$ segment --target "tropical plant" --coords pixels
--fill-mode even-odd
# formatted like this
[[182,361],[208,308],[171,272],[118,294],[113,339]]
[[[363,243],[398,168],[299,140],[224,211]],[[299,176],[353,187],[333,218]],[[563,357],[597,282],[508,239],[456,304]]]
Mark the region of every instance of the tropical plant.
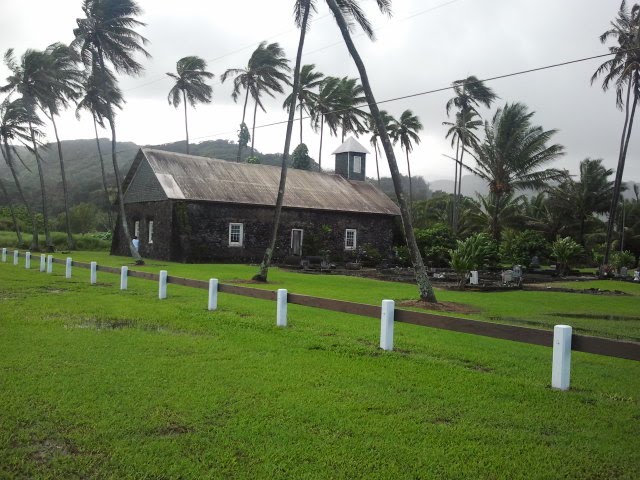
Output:
[[311,170],[313,161],[309,155],[308,148],[303,142],[295,148],[292,154],[292,162],[291,166],[295,169],[307,170]]
[[549,253],[549,244],[544,237],[542,233],[531,230],[507,230],[500,246],[500,255],[502,262],[529,267],[533,257],[546,258]]
[[[135,18],[141,14],[141,9],[134,0],[83,0],[82,8],[86,17],[77,19],[77,28],[73,30],[75,38],[71,46],[77,49],[83,62],[102,85],[103,92],[107,91],[109,74],[107,63],[111,64],[116,72],[131,75],[140,75],[143,71],[143,66],[133,57],[138,53],[150,59],[150,55],[144,48],[148,40],[133,29],[146,25]],[[111,130],[112,150],[112,160],[116,181],[121,224],[126,241],[137,263],[142,263],[142,258],[131,242],[131,236],[125,210],[121,176],[117,160],[115,117],[110,95],[104,95],[106,117]]]
[[502,203],[507,196],[517,190],[543,188],[549,181],[565,179],[565,172],[555,169],[540,169],[545,165],[564,154],[564,148],[559,144],[548,145],[549,140],[558,131],[554,130],[544,130],[538,126],[532,126],[531,121],[534,112],[528,112],[525,104],[513,103],[498,109],[491,122],[485,122],[485,139],[483,143],[472,146],[471,152],[477,163],[476,168],[464,167],[474,173],[487,182],[494,202],[493,236],[496,243],[500,241],[501,227],[498,215],[503,209]]
[[[374,149],[376,166],[377,179],[379,188],[381,184],[380,179],[378,156],[380,148],[379,149],[378,140],[380,136],[374,121],[372,117],[369,117],[367,123],[367,129],[371,134],[370,142]],[[391,115],[385,110],[381,110],[380,113],[383,119],[385,126],[385,130],[390,134],[391,127],[393,122],[395,121]]]
[[497,243],[501,240],[501,232],[504,227],[515,227],[522,219],[524,196],[517,196],[512,192],[499,198],[495,193],[491,193],[484,195],[477,194],[477,200],[469,199],[469,211],[467,214],[467,222],[477,231],[488,232]]
[[471,236],[463,240],[457,240],[455,249],[449,252],[451,268],[458,274],[459,282],[459,287],[464,287],[468,273],[473,270],[479,270],[488,265],[495,254],[496,247],[488,234],[480,233]]
[[423,253],[425,261],[432,267],[445,267],[449,265],[450,259],[450,251],[456,247],[456,239],[451,230],[445,223],[438,223],[429,228],[415,230],[416,238],[419,247]]
[[[300,144],[303,144],[303,119],[305,111],[310,114],[317,100],[318,94],[315,90],[319,88],[323,82],[324,76],[321,72],[315,71],[315,64],[307,64],[301,67],[300,78],[300,83],[298,91],[297,100],[300,116]],[[284,101],[283,106],[288,112],[292,104],[295,104],[291,93]]]
[[168,96],[168,100],[176,109],[182,101],[184,105],[185,131],[186,137],[186,153],[189,154],[189,140],[187,110],[187,102],[194,108],[199,103],[210,104],[212,97],[212,87],[206,83],[206,80],[212,79],[215,75],[205,70],[207,67],[207,62],[203,59],[197,56],[186,56],[177,61],[176,68],[177,73],[168,72],[167,75],[175,80],[175,83],[169,92]]
[[0,139],[3,148],[3,155],[14,181],[15,187],[31,221],[33,234],[30,249],[36,249],[39,247],[38,242],[38,225],[35,214],[26,198],[19,179],[16,167],[14,163],[12,153],[15,153],[15,145],[11,145],[10,142],[19,142],[25,146],[31,139],[31,129],[39,127],[43,123],[31,109],[27,108],[23,99],[19,99],[12,101],[7,97],[0,105]]
[[634,255],[628,250],[618,251],[612,253],[611,258],[611,265],[619,272],[621,268],[625,267],[628,268],[632,268],[636,263],[636,259]]
[[348,133],[353,133],[358,136],[366,131],[366,122],[370,114],[360,107],[367,102],[362,85],[354,78],[343,77],[338,86],[338,95],[336,109],[340,122],[341,134],[343,143]]
[[[246,111],[249,95],[255,100],[251,139],[251,155],[253,155],[255,134],[255,124],[258,106],[266,112],[261,100],[263,92],[272,97],[277,93],[284,93],[283,85],[288,83],[289,62],[286,58],[283,50],[278,43],[268,43],[263,40],[252,54],[245,68],[231,68],[226,70],[221,77],[222,84],[234,75],[232,97],[236,103],[243,89],[245,93],[245,97],[241,124],[245,123]],[[243,145],[239,145],[237,161],[241,159]]]
[[76,112],[76,118],[80,119],[80,111],[85,110],[91,113],[93,121],[96,143],[100,164],[103,187],[106,203],[110,207],[107,209],[109,230],[113,230],[114,226],[112,215],[111,200],[103,156],[98,133],[98,124],[101,128],[105,128],[104,120],[107,118],[107,109],[109,104],[113,108],[122,109],[122,105],[124,101],[122,94],[112,73],[107,70],[107,76],[103,79],[94,72],[89,72],[85,77],[83,91],[83,95],[77,105]]
[[[604,264],[608,264],[618,201],[621,190],[623,174],[637,105],[640,97],[640,4],[635,4],[629,10],[624,0],[622,0],[617,16],[610,24],[611,28],[603,33],[600,37],[601,43],[605,44],[610,39],[617,40],[617,45],[610,46],[609,50],[613,57],[603,63],[594,73],[591,78],[592,85],[601,76],[603,76],[602,90],[607,91],[613,84],[616,91],[616,104],[618,108],[625,111],[625,119],[620,142],[620,147],[612,198],[610,203],[606,242],[606,248],[604,256]],[[633,101],[630,109],[630,99],[633,92]]]
[[452,146],[456,144],[456,158],[454,180],[453,230],[457,232],[459,215],[458,208],[461,197],[462,165],[465,149],[469,148],[472,142],[477,141],[473,131],[481,125],[480,116],[477,107],[484,105],[487,109],[498,98],[491,88],[487,86],[475,76],[470,76],[464,79],[455,81],[451,84],[456,95],[446,103],[446,112],[448,117],[453,107],[457,110],[455,123],[442,122],[450,127],[446,137],[452,136]]
[[[377,126],[390,169],[401,213],[403,227],[407,244],[416,275],[416,279],[421,299],[431,302],[436,302],[436,297],[426,272],[420,251],[417,246],[413,229],[410,211],[401,186],[401,178],[392,144],[387,132],[370,84],[365,66],[353,42],[351,35],[351,29],[355,22],[361,26],[369,38],[373,38],[373,31],[357,0],[326,0],[329,7],[337,23],[348,50],[355,63],[358,70],[367,102],[372,115]],[[378,8],[387,15],[391,15],[391,0],[376,0]]]
[[402,149],[404,149],[406,156],[409,180],[409,205],[412,206],[413,197],[409,154],[413,149],[413,143],[418,144],[421,142],[418,133],[424,128],[418,117],[411,110],[407,109],[401,115],[400,119],[392,121],[390,127],[390,136],[393,141],[394,145],[399,142]]
[[551,256],[556,259],[558,266],[558,270],[561,275],[565,275],[567,272],[572,262],[583,252],[583,248],[570,237],[559,238],[551,244]]
[[341,78],[328,76],[324,78],[319,87],[319,91],[311,107],[312,128],[316,131],[320,130],[320,142],[318,158],[319,171],[322,170],[321,164],[322,156],[323,138],[324,124],[328,125],[331,135],[336,136],[340,123],[339,101],[340,91],[339,89]]

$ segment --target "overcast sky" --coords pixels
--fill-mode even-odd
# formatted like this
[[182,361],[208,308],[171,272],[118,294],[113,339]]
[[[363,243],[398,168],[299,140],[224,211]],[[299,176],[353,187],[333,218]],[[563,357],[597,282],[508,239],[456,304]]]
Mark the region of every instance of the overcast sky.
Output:
[[[355,41],[367,68],[377,101],[448,86],[453,81],[473,74],[481,79],[607,52],[597,39],[617,13],[619,0],[395,0],[391,19],[375,11],[373,0],[362,1],[376,30],[377,41],[372,42],[360,34]],[[149,145],[184,139],[183,112],[169,105],[166,98],[172,82],[164,73],[174,71],[177,59],[195,54],[209,61],[209,71],[215,73],[213,103],[190,111],[190,135],[193,142],[220,138],[235,139],[243,105],[232,103],[230,82],[220,85],[219,76],[228,68],[245,66],[251,53],[261,40],[279,42],[293,61],[299,37],[292,20],[292,0],[138,0],[144,11],[140,19],[148,25],[139,32],[149,39],[152,59],[143,61],[146,71],[140,78],[120,77],[127,104],[117,118],[118,140]],[[578,163],[586,157],[603,158],[610,169],[616,166],[623,115],[616,108],[613,93],[603,93],[599,85],[590,86],[590,77],[602,59],[489,82],[500,98],[496,105],[520,101],[536,112],[533,122],[545,128],[560,130],[553,140],[566,146],[567,155],[553,165],[577,172]],[[55,41],[71,42],[76,18],[82,17],[81,0],[0,0],[0,49],[14,48],[19,56],[28,48],[42,49]],[[452,153],[441,122],[446,121],[445,103],[453,94],[449,91],[384,104],[384,108],[397,117],[408,107],[419,116],[425,128],[421,135],[422,142],[411,155],[412,173],[424,176],[427,181],[453,178],[453,163],[442,155]],[[320,7],[308,33],[303,63],[314,63],[319,71],[332,76],[357,76],[357,72],[325,3],[319,0]],[[93,125],[86,114],[79,123],[70,111],[58,123],[62,139],[93,138]],[[285,127],[277,126],[256,130],[256,148],[263,152],[282,152]],[[633,134],[624,177],[628,180],[640,180],[640,133]],[[258,125],[286,120],[281,98],[266,102],[268,112],[258,112]],[[315,159],[320,138],[304,123],[304,139]],[[339,146],[339,139],[325,136],[323,165],[334,166],[327,154]],[[401,171],[406,172],[405,156],[398,150]],[[375,175],[374,162],[368,162],[368,175]],[[0,72],[2,83],[9,72],[2,66]],[[299,138],[297,123],[294,129],[294,146]],[[368,135],[359,140],[369,148]],[[380,171],[389,174],[385,164]],[[487,119],[492,112],[482,111]]]

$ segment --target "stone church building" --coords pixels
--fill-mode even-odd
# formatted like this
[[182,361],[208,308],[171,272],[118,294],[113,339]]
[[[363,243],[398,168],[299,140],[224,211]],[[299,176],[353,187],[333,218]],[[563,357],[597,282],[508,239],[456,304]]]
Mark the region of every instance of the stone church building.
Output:
[[[268,243],[280,176],[280,167],[239,163],[143,148],[138,153],[123,183],[125,208],[131,234],[140,238],[139,249],[142,257],[183,262],[257,262],[261,260]],[[274,258],[279,261],[291,256],[328,255],[333,260],[350,259],[360,246],[371,246],[384,255],[391,251],[394,219],[400,214],[397,205],[375,186],[365,181],[366,151],[354,138],[350,138],[334,152],[336,159],[336,174],[289,169],[277,244]],[[119,219],[114,233],[111,254],[125,255],[129,253]]]

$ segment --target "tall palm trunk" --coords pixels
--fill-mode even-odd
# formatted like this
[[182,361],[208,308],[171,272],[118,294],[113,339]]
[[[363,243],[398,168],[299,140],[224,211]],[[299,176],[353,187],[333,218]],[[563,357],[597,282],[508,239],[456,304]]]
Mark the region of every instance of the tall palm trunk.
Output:
[[379,170],[378,151],[379,149],[377,144],[377,140],[376,140],[374,145],[375,159],[376,164],[377,180],[378,186],[380,189],[381,185]]
[[499,219],[501,205],[502,193],[495,193],[495,204],[494,211],[492,215],[492,219],[491,232],[495,242],[498,246],[500,244],[501,236],[500,222]]
[[455,215],[455,226],[456,232],[459,228],[460,214],[460,210],[462,203],[462,184],[461,186],[463,167],[463,159],[465,151],[465,143],[463,140],[462,144],[462,148],[460,150],[460,154],[458,174],[457,187],[457,193]]
[[254,108],[253,119],[252,131],[251,140],[251,154],[249,155],[253,156],[254,154],[254,150],[255,130],[257,113],[258,105],[258,99],[256,96],[256,100]]
[[276,245],[279,226],[287,179],[288,165],[287,165],[292,134],[295,112],[295,103],[299,89],[302,55],[306,33],[310,7],[310,3],[307,1],[304,8],[303,18],[300,27],[300,36],[294,71],[292,99],[294,103],[290,108],[285,139],[285,143],[282,158],[281,174],[276,202],[271,234],[269,245],[266,250],[258,273],[252,278],[255,280],[266,282],[268,277],[268,272]]
[[189,154],[189,137],[188,128],[187,107],[187,103],[186,94],[185,90],[182,91],[183,95],[184,111],[185,123],[186,145],[186,154]]
[[[243,113],[241,125],[245,124],[246,112],[248,102],[249,92],[249,88],[247,87],[246,91],[244,104],[243,109]],[[243,146],[240,140],[239,143],[237,157],[236,161],[239,163],[241,160],[242,150]]]
[[626,155],[632,129],[635,112],[638,101],[638,94],[634,91],[634,98],[631,113],[629,113],[629,101],[633,82],[630,78],[628,87],[625,114],[625,121],[621,141],[619,157],[614,184],[614,189],[610,207],[607,228],[607,233],[603,263],[606,265],[609,263],[609,258],[611,250],[611,245],[618,201],[620,196],[623,173],[626,159]]
[[94,128],[95,132],[97,149],[99,154],[101,171],[103,186],[107,203],[107,210],[109,226],[110,230],[113,230],[114,226],[112,215],[112,205],[109,194],[104,162],[103,156],[100,145],[97,127],[97,122],[94,114],[93,113]]
[[35,250],[39,249],[39,241],[37,224],[37,220],[34,212],[27,201],[23,191],[16,171],[13,162],[9,145],[5,139],[4,143],[5,151],[5,158],[11,172],[17,190],[21,200],[23,203],[32,222],[32,228],[33,234],[32,241],[30,245],[30,249]]
[[303,142],[303,105],[301,101],[299,106],[300,110],[300,144],[304,143]]
[[2,180],[0,180],[0,191],[1,191],[6,203],[8,204],[10,212],[16,233],[18,242],[17,245],[22,248],[23,244],[23,240],[21,231],[19,225],[11,199]]
[[455,171],[454,176],[454,182],[453,203],[451,225],[454,235],[457,231],[457,209],[458,189],[457,184],[458,178],[459,156],[459,149],[460,139],[458,134],[458,137],[456,143]]
[[37,144],[34,131],[31,122],[29,122],[29,126],[32,143],[38,171],[41,190],[42,202],[43,220],[45,236],[45,243],[47,251],[53,252],[54,248],[50,233],[48,217],[48,202],[44,179],[44,174],[42,166],[42,159],[41,159],[37,148]]
[[412,189],[412,180],[410,167],[409,156],[409,152],[407,148],[405,152],[406,154],[406,158],[408,170],[409,186],[409,211],[411,212],[413,202]]
[[365,67],[351,38],[348,26],[335,0],[326,0],[333,13],[348,49],[358,69],[368,103],[377,128],[380,133],[382,142],[389,165],[401,213],[406,240],[414,268],[421,299],[430,302],[437,302],[435,294],[427,274],[414,234],[410,212],[402,188],[401,179],[392,145],[370,85]]
[[[121,224],[130,253],[138,265],[144,263],[137,249],[133,247],[132,241],[129,229],[124,203],[124,197],[122,189],[122,182],[117,160],[116,143],[116,137],[115,122],[113,116],[112,104],[107,99],[107,119],[110,126],[112,139],[111,144],[112,161],[115,175]],[[107,74],[103,57],[102,48],[98,44],[98,56],[103,79],[103,88],[106,92],[106,82]]]
[[321,123],[320,142],[318,160],[319,169],[320,173],[322,171],[321,164],[322,153],[323,139],[324,116],[324,115],[325,114],[321,114]]
[[68,191],[62,149],[53,112],[50,108],[50,114],[56,139],[59,158],[61,171],[65,217],[67,236],[67,245],[69,250],[75,249],[75,243],[72,235],[69,211]]

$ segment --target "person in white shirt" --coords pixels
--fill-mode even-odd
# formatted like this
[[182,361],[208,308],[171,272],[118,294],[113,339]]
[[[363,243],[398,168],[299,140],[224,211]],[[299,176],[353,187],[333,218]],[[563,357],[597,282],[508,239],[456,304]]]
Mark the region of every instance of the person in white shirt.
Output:
[[134,236],[132,240],[132,245],[137,252],[139,249],[139,240],[137,236]]

